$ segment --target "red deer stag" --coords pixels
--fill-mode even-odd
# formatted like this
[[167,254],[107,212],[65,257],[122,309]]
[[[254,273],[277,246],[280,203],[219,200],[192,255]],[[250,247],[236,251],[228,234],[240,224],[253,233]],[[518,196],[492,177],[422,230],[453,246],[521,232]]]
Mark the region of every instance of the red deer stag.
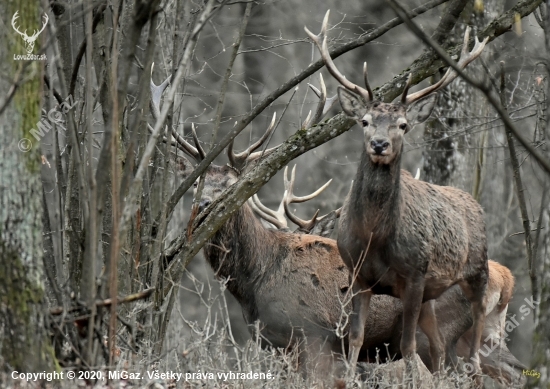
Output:
[[[322,224],[326,224],[322,232],[328,235],[336,213],[305,222],[289,212],[288,204],[296,201],[293,191],[295,176],[288,180],[285,172],[285,187],[287,191],[278,213],[263,207],[257,198],[255,204],[245,203],[213,237],[204,249],[206,259],[219,278],[228,279],[227,288],[239,302],[250,331],[259,328],[265,345],[287,349],[306,342],[311,347],[322,344],[324,353],[343,354],[341,339],[336,335],[336,327],[342,317],[342,303],[349,287],[348,271],[339,254],[335,240],[313,235],[290,233],[285,215],[300,227],[300,231],[314,231]],[[398,358],[403,308],[400,300],[384,295],[372,297],[369,316],[365,324],[365,336],[360,355],[360,361],[374,360],[378,354],[382,360]],[[469,303],[456,285],[447,291],[436,301],[436,311],[442,333],[450,352],[454,352],[456,343],[472,324]],[[212,165],[207,171],[200,207],[202,211],[238,178],[241,173],[233,167]],[[510,383],[522,376],[515,369],[523,367],[508,350],[500,350],[489,357],[505,356],[505,364],[496,359],[488,361],[507,374],[503,379]],[[174,142],[189,156],[199,161],[202,153],[179,136]],[[151,83],[153,117],[158,111],[162,92],[168,83],[157,86]],[[419,338],[418,351],[425,364],[430,368],[429,343],[425,338]],[[229,158],[241,169],[260,155],[247,150],[248,157],[239,159],[240,153]],[[262,218],[276,227],[267,229],[252,213],[257,212]],[[321,119],[316,116],[310,123],[315,124]],[[348,303],[345,308],[348,315],[351,310]],[[309,197],[319,194],[319,190]],[[507,361],[517,361],[510,365]],[[259,320],[260,326],[254,325]]]
[[[415,125],[424,121],[430,116],[437,97],[433,92],[447,85],[457,76],[450,69],[438,83],[421,91],[408,95],[411,77],[407,82],[400,102],[390,104],[375,100],[367,79],[366,62],[364,68],[365,89],[350,82],[338,71],[329,54],[326,33],[329,13],[327,11],[319,37],[305,29],[318,48],[328,70],[341,85],[338,89],[339,101],[345,113],[356,120],[364,132],[364,144],[361,160],[352,189],[345,201],[339,225],[338,247],[341,255],[352,275],[356,275],[353,285],[353,314],[351,319],[349,359],[353,369],[364,341],[365,322],[372,294],[387,294],[401,299],[404,308],[401,353],[407,360],[411,360],[416,349],[415,336],[417,323],[429,339],[432,364],[437,371],[444,359],[444,345],[437,324],[433,300],[457,283],[471,303],[474,322],[470,356],[477,373],[480,369],[477,353],[483,328],[485,305],[483,300],[488,276],[486,235],[482,209],[470,195],[456,188],[435,186],[415,179],[407,172],[400,169],[404,135]],[[481,43],[476,39],[473,51],[468,53],[469,33],[467,28],[459,66],[463,68],[481,54],[487,39]]]

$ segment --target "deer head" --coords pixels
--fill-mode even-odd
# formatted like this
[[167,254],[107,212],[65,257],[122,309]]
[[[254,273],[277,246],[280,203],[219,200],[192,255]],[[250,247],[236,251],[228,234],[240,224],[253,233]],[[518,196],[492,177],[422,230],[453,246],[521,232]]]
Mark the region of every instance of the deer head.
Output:
[[[205,184],[202,191],[202,195],[199,201],[199,214],[205,209],[224,192],[224,191],[238,180],[239,176],[238,172],[233,167],[226,165],[223,166],[211,165],[205,178]],[[196,189],[198,185],[198,179],[194,184],[194,197],[196,194]]]
[[44,30],[49,20],[48,14],[43,14],[44,21],[42,27],[39,31],[35,30],[32,36],[27,35],[27,30],[21,32],[18,28],[15,21],[19,18],[18,11],[13,15],[11,23],[14,30],[23,37],[27,53],[30,54],[33,52],[35,42],[38,37]]
[[[343,110],[350,117],[354,119],[363,128],[364,134],[365,150],[373,164],[390,164],[401,153],[403,142],[403,135],[416,125],[425,121],[430,115],[435,105],[437,97],[433,92],[446,86],[458,76],[450,67],[438,83],[411,94],[407,94],[411,83],[411,74],[409,76],[400,101],[395,103],[386,103],[375,100],[374,95],[367,78],[367,64],[364,62],[363,73],[366,89],[351,82],[339,72],[332,60],[328,50],[326,34],[329,14],[327,10],[319,36],[315,35],[305,27],[305,31],[317,46],[328,70],[335,79],[342,85],[338,89],[338,97]],[[480,55],[488,39],[481,42],[475,37],[475,45],[472,51],[468,53],[468,45],[470,28],[468,27],[465,34],[462,52],[458,65],[463,69],[472,61]]]
[[403,137],[413,126],[426,120],[430,115],[436,103],[437,95],[432,94],[408,106],[401,103],[393,104],[383,103],[379,101],[363,102],[360,96],[339,86],[338,93],[341,106],[345,113],[354,119],[363,128],[365,149],[372,162],[378,164],[390,164],[402,150],[403,142]]

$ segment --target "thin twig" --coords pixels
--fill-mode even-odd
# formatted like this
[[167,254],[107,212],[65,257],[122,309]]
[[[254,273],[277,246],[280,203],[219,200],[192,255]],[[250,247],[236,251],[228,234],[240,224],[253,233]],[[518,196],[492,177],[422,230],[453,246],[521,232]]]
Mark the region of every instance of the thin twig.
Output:
[[[86,51],[87,39],[85,38],[81,43],[80,47],[75,60],[71,77],[69,91],[69,95],[74,95],[75,86],[81,61]],[[106,4],[102,4],[97,8],[96,13],[93,20],[92,27],[92,35],[95,31],[97,26],[103,17],[103,14],[106,8]],[[91,12],[91,10],[88,11]]]
[[[538,285],[537,276],[534,267],[533,248],[533,244],[531,236],[531,228],[524,192],[524,188],[521,175],[519,163],[512,134],[512,132],[508,126],[505,126],[505,129],[510,157],[510,161],[512,165],[514,182],[524,229],[524,233],[526,246],[529,274],[531,281],[532,293],[534,297],[538,296]],[[500,61],[500,99],[503,109],[506,110],[505,81],[504,61]]]
[[142,189],[143,178],[147,170],[151,156],[152,156],[158,139],[164,126],[164,123],[174,99],[179,81],[183,76],[191,59],[193,44],[198,38],[200,32],[206,23],[212,16],[213,12],[214,0],[209,0],[197,23],[178,67],[178,70],[173,80],[161,112],[159,117],[156,122],[151,136],[147,144],[139,164],[128,194],[120,222],[119,234],[121,239],[133,215],[139,206],[140,198],[139,194]]

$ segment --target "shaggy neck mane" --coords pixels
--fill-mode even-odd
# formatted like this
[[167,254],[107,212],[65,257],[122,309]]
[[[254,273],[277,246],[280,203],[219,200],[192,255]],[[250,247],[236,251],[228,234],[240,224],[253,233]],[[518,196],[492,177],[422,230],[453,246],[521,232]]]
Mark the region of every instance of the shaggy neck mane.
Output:
[[389,236],[393,231],[393,226],[399,215],[400,187],[400,153],[392,163],[388,165],[373,163],[366,151],[363,149],[360,166],[357,172],[351,192],[349,201],[350,207],[349,214],[353,224],[368,234],[372,233],[378,239],[383,239]]
[[[227,285],[228,289],[242,305],[254,306],[254,285],[259,282],[266,272],[266,268],[273,264],[266,263],[267,258],[273,257],[273,251],[280,250],[278,235],[277,231],[265,228],[262,224],[254,215],[251,208],[245,203],[218,231],[204,247],[204,252],[206,259],[219,278],[231,278]],[[275,257],[280,259],[280,254]]]

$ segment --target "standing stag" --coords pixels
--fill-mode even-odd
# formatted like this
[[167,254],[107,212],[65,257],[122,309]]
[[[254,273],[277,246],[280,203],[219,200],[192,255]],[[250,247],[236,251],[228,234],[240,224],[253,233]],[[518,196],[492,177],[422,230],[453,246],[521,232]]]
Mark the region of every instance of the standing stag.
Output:
[[[445,359],[445,346],[437,324],[434,300],[453,285],[458,284],[471,303],[473,319],[472,341],[469,356],[477,373],[481,370],[477,356],[484,323],[485,308],[484,297],[488,275],[486,234],[482,208],[470,195],[456,188],[433,185],[415,179],[407,172],[400,169],[404,135],[415,125],[424,121],[430,116],[436,101],[435,91],[449,84],[457,75],[450,69],[438,83],[421,91],[408,95],[411,77],[409,77],[400,102],[390,104],[376,101],[367,80],[366,62],[364,68],[365,89],[350,82],[337,70],[328,52],[326,32],[329,15],[327,11],[319,37],[304,29],[318,47],[328,70],[343,86],[338,88],[339,101],[345,113],[356,120],[364,132],[364,145],[360,164],[351,190],[345,201],[339,226],[338,249],[353,277],[353,314],[351,320],[349,340],[350,348],[349,359],[353,369],[358,358],[364,339],[365,324],[372,294],[387,294],[401,299],[404,308],[401,353],[407,360],[411,360],[416,349],[416,327],[417,323],[429,339],[432,365],[437,371]],[[459,66],[463,68],[480,54],[487,41],[479,42],[476,37],[473,52],[468,52],[469,32],[467,28]]]
[[[309,196],[300,197],[294,196],[294,169],[289,181],[285,170],[285,195],[278,211],[272,211],[261,204],[257,196],[242,206],[205,246],[205,258],[219,278],[228,279],[227,288],[239,302],[250,331],[259,328],[263,344],[287,349],[298,346],[307,351],[322,348],[325,354],[343,354],[342,346],[347,347],[336,334],[337,325],[351,312],[350,304],[343,304],[349,288],[348,271],[338,252],[336,241],[311,234],[315,231],[329,235],[339,211],[333,211],[327,216],[305,221],[292,214],[287,206],[291,203],[305,201],[319,194],[324,187]],[[400,358],[399,344],[401,339],[403,307],[399,300],[385,295],[372,297],[369,316],[365,324],[365,335],[359,360],[364,361],[375,360],[377,356],[382,360]],[[470,305],[457,285],[445,292],[435,303],[440,328],[446,344],[449,360],[456,361],[457,342],[467,342],[465,333],[471,326]],[[244,153],[234,154],[231,147],[230,158],[234,166],[210,166],[206,174],[204,189],[199,203],[201,212],[242,174],[234,167],[241,169],[260,155],[249,148]],[[483,368],[494,379],[510,384],[524,381],[520,371],[524,367],[508,350],[504,344],[500,344],[497,350],[482,361]],[[203,154],[200,149],[191,145],[175,133],[174,143],[193,159],[200,161]],[[331,102],[325,104],[326,90],[321,82],[319,113],[306,120],[305,126],[316,124],[330,107]],[[158,86],[151,82],[153,116],[157,117],[162,93],[168,84],[168,80]],[[432,371],[428,340],[419,332],[418,354]],[[504,287],[497,281],[490,284],[491,296],[499,296]],[[300,233],[309,232],[310,236],[290,232],[286,217],[298,225]],[[255,213],[276,228],[267,228],[252,214]],[[507,299],[491,298],[495,301],[502,301],[501,307],[506,307]],[[490,281],[493,277],[493,267],[501,265],[490,263]],[[307,362],[307,352],[303,352],[300,359]],[[251,147],[259,148],[263,142],[258,142]],[[459,356],[465,357],[458,347]],[[508,282],[508,292],[513,288]],[[274,129],[271,125],[266,134]],[[193,133],[196,147],[198,141]],[[183,166],[190,167],[186,160]],[[261,321],[257,328],[255,321]],[[505,314],[506,309],[498,309]],[[269,138],[264,135],[260,140]]]

